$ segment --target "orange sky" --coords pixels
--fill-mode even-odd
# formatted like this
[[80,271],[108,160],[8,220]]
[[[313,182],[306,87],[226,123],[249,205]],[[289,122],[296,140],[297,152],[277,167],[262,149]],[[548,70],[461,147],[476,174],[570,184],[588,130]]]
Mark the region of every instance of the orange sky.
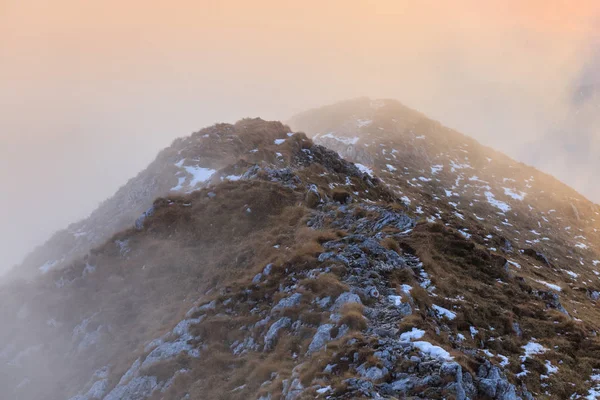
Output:
[[254,1],[62,0],[0,0],[0,178],[4,186],[0,196],[0,219],[5,222],[0,230],[0,267],[17,261],[28,249],[46,238],[52,231],[88,214],[93,208],[149,162],[172,139],[218,121],[232,121],[248,115],[281,120],[303,109],[354,96],[393,97],[514,156],[519,146],[543,132],[548,115],[561,114],[564,94],[590,56],[590,42],[597,36],[598,1],[488,1],[318,0],[290,1],[258,0]]

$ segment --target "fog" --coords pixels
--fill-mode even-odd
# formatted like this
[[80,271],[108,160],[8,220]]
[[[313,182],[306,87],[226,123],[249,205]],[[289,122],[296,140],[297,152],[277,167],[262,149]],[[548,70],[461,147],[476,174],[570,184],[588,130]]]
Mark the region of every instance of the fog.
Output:
[[518,159],[559,177],[596,202],[600,201],[596,175],[600,145],[593,114],[573,127],[570,115],[576,86],[597,81],[598,31],[594,29],[600,7],[593,1],[450,1],[340,0],[291,2],[281,1],[182,1],[174,3],[150,1],[2,0],[0,4],[0,209],[0,271],[18,262],[32,247],[43,242],[52,232],[86,216],[100,203],[144,167],[175,138],[217,122],[231,122],[249,115],[281,120],[309,108],[357,96],[393,98]]

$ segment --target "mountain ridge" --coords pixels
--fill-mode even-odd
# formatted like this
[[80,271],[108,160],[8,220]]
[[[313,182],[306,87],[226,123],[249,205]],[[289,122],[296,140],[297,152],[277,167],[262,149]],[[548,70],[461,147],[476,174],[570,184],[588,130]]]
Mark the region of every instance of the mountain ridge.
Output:
[[[124,190],[110,205],[134,193],[118,221],[124,227],[74,261],[53,265],[36,276],[3,285],[3,321],[15,321],[12,330],[1,332],[4,385],[20,398],[34,398],[44,391],[48,397],[77,399],[300,398],[567,398],[600,390],[592,377],[600,367],[596,302],[599,298],[596,205],[541,172],[514,161],[394,101],[361,98],[302,113],[290,120],[291,128],[281,123],[248,118],[235,124],[218,124],[177,140],[135,179],[148,183],[150,190]],[[44,379],[44,368],[52,365],[65,371]],[[30,271],[38,271],[43,257],[31,263]],[[41,352],[48,365],[34,366]]]

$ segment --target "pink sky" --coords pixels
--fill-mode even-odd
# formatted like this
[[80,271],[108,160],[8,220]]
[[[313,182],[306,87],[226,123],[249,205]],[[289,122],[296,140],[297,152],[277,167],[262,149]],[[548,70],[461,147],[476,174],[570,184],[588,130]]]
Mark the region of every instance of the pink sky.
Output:
[[[86,215],[142,168],[171,140],[218,121],[232,121],[249,115],[282,120],[299,111],[342,99],[364,95],[394,98],[511,155],[519,156],[527,143],[534,141],[547,129],[550,118],[563,113],[566,92],[589,58],[599,9],[596,1],[415,1],[381,0],[232,1],[0,0],[0,177],[3,189],[0,193],[0,271],[15,262],[54,231]],[[569,183],[592,197],[591,183],[574,177]],[[552,166],[539,165],[553,173]]]

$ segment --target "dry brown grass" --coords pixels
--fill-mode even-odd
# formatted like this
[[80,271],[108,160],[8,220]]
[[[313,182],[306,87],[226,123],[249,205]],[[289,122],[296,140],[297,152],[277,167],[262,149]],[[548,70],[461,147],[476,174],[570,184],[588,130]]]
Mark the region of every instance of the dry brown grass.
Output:
[[319,297],[331,296],[335,298],[348,290],[348,286],[344,283],[335,275],[331,273],[324,273],[313,279],[305,279],[300,282],[301,285],[306,288]]
[[364,312],[364,307],[362,304],[354,303],[348,303],[343,305],[340,311],[341,317],[339,323],[341,325],[347,325],[351,330],[356,331],[361,331],[367,328],[367,321],[363,314]]

